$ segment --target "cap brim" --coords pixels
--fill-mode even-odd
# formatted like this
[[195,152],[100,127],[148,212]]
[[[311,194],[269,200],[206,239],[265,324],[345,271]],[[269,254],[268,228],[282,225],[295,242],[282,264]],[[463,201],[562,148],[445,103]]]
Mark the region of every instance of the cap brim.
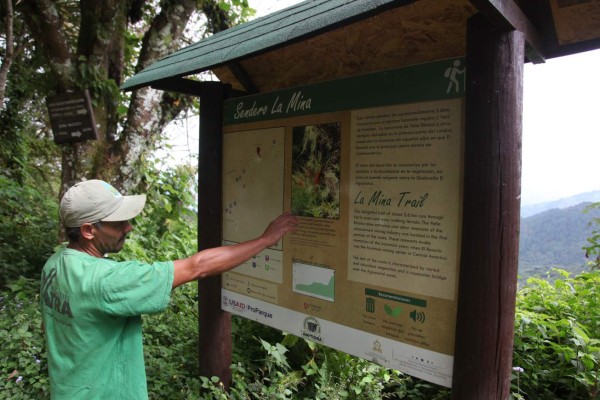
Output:
[[130,196],[123,196],[123,200],[117,210],[100,220],[109,222],[114,221],[124,221],[132,219],[141,213],[145,205],[146,199],[146,195],[134,195]]

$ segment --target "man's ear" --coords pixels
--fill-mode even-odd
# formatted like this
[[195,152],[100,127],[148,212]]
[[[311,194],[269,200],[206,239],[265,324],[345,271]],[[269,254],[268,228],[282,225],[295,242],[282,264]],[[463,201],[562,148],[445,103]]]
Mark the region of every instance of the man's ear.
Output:
[[95,229],[91,223],[84,223],[80,228],[80,232],[83,238],[89,240],[93,239],[95,234],[94,229]]

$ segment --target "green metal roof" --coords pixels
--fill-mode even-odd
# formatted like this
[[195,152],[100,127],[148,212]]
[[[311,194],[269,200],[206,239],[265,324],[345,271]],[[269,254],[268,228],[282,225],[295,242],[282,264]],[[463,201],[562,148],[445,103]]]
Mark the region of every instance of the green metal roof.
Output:
[[161,59],[130,78],[121,86],[122,90],[131,90],[150,85],[154,82],[166,79],[187,76],[214,68],[262,52],[324,32],[372,14],[405,4],[411,3],[415,0],[308,0],[285,9],[218,33],[177,51]]

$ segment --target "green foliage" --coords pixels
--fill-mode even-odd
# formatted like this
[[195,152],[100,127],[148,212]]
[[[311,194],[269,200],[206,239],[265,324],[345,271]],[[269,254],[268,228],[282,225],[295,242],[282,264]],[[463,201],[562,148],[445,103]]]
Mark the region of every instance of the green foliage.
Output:
[[[289,334],[283,334],[279,331],[246,319],[233,317],[234,345],[233,384],[228,399],[387,399],[448,399],[450,395],[447,389],[415,379],[395,371],[347,354]],[[215,397],[204,397],[208,399],[222,399],[218,387],[212,386]]]
[[[589,224],[594,227],[592,230],[591,235],[587,238],[587,242],[583,249],[585,252],[587,258],[590,259],[589,264],[592,269],[596,270],[600,270],[600,217],[596,217],[591,220]],[[588,206],[583,212],[589,213],[600,210],[600,203],[595,203]]]
[[229,18],[233,21],[235,25],[242,23],[247,21],[249,17],[253,16],[256,12],[254,9],[250,7],[248,0],[220,0],[218,3],[219,7],[224,11],[229,14]]
[[45,344],[41,327],[41,314],[39,308],[39,280],[21,278],[8,285],[7,289],[0,292],[0,342],[2,346],[0,353],[0,398],[13,400],[38,399],[49,398],[49,392],[47,372],[47,362]]
[[[41,185],[46,180],[51,181],[59,161],[58,147],[49,138],[48,114],[45,99],[55,82],[48,76],[43,55],[29,50],[27,46],[32,40],[26,34],[23,38],[25,49],[17,54],[15,61],[11,66],[5,94],[5,103],[0,106],[0,170],[9,177],[24,184],[23,180],[38,176],[37,183]],[[15,18],[20,30],[24,30],[24,23]]]
[[143,316],[144,355],[146,362],[146,370],[148,385],[149,398],[158,400],[167,399],[198,399],[201,382],[199,378],[198,359],[198,325],[197,284],[187,284],[175,290],[172,294],[168,309],[163,313]]
[[573,278],[565,271],[557,271],[563,277],[551,283],[542,279],[534,278],[528,279],[528,285],[518,292],[515,324],[514,365],[523,368],[522,372],[514,373],[513,390],[524,398],[547,399],[590,399],[599,397],[600,361],[600,319],[597,314],[600,307],[600,272],[584,273]]
[[0,174],[0,243],[0,287],[21,276],[37,279],[46,260],[52,253],[57,241],[58,225],[58,214],[56,198],[50,196],[39,187],[35,187],[30,183],[24,185],[4,175]]
[[84,56],[79,56],[79,60],[78,71],[79,75],[77,83],[81,89],[88,89],[92,95],[91,101],[93,108],[99,108],[103,103],[98,102],[98,98],[106,98],[108,105],[112,101],[118,100],[121,101],[123,100],[120,93],[119,87],[115,81],[107,78],[108,74],[102,67],[100,63],[90,61]]
[[38,121],[48,118],[43,96],[47,93],[46,82],[39,82],[44,75],[39,57],[24,51],[20,56],[26,59],[12,65],[13,78],[8,82],[4,107],[0,109],[0,287],[20,276],[37,279],[45,260],[51,253],[58,240],[58,229],[57,194],[60,177],[57,160],[59,152],[54,142],[45,136],[46,132]]
[[133,221],[134,229],[127,240],[122,251],[113,257],[119,260],[129,260],[134,259],[145,261],[175,260],[187,257],[195,252],[197,248],[197,215],[194,210],[195,204],[195,170],[185,166],[179,166],[174,169],[161,170],[147,170],[144,176],[148,188],[146,192],[147,200],[143,213]]

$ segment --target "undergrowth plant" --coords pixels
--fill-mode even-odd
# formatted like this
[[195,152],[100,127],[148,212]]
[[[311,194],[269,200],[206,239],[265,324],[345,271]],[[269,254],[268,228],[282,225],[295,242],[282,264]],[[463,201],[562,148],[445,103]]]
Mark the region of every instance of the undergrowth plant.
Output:
[[[234,386],[231,391],[233,398],[238,399],[379,399],[388,397],[384,390],[391,389],[395,382],[401,380],[401,374],[389,371],[381,366],[348,355],[295,336],[272,330],[270,341],[260,337],[251,338],[256,342],[255,350],[259,353],[255,363],[238,355],[237,362],[233,365],[234,377]],[[254,331],[253,327],[256,323],[239,319],[236,336],[245,336],[239,340],[243,342],[249,339],[248,335]],[[274,340],[274,336],[279,336],[279,340]],[[237,347],[238,340],[234,343]]]
[[[600,218],[591,218],[590,225],[594,227],[589,238],[587,238],[587,244],[582,248],[585,252],[586,257],[589,259],[588,264],[592,270],[600,270]],[[600,209],[600,202],[598,203],[594,203],[588,206],[583,212],[589,212],[594,209]]]
[[565,271],[557,270],[561,277],[552,283],[544,279],[530,278],[527,285],[518,292],[515,325],[515,336],[513,364],[519,368],[513,381],[513,391],[526,399],[599,399],[600,366],[600,271],[585,273],[572,277]]
[[39,190],[33,183],[26,185],[0,173],[0,287],[10,281],[18,279],[20,276],[37,277],[41,271],[46,259],[52,254],[58,231],[58,206],[53,195]]
[[172,294],[169,306],[164,312],[156,314],[143,316],[143,337],[149,398],[158,400],[167,399],[198,399],[201,383],[199,378],[198,341],[197,284],[188,284],[175,289]]
[[44,399],[49,398],[46,349],[41,326],[41,314],[39,306],[39,284],[37,280],[21,277],[8,284],[5,290],[0,291],[0,341],[1,345],[0,350],[0,399],[23,400]]

